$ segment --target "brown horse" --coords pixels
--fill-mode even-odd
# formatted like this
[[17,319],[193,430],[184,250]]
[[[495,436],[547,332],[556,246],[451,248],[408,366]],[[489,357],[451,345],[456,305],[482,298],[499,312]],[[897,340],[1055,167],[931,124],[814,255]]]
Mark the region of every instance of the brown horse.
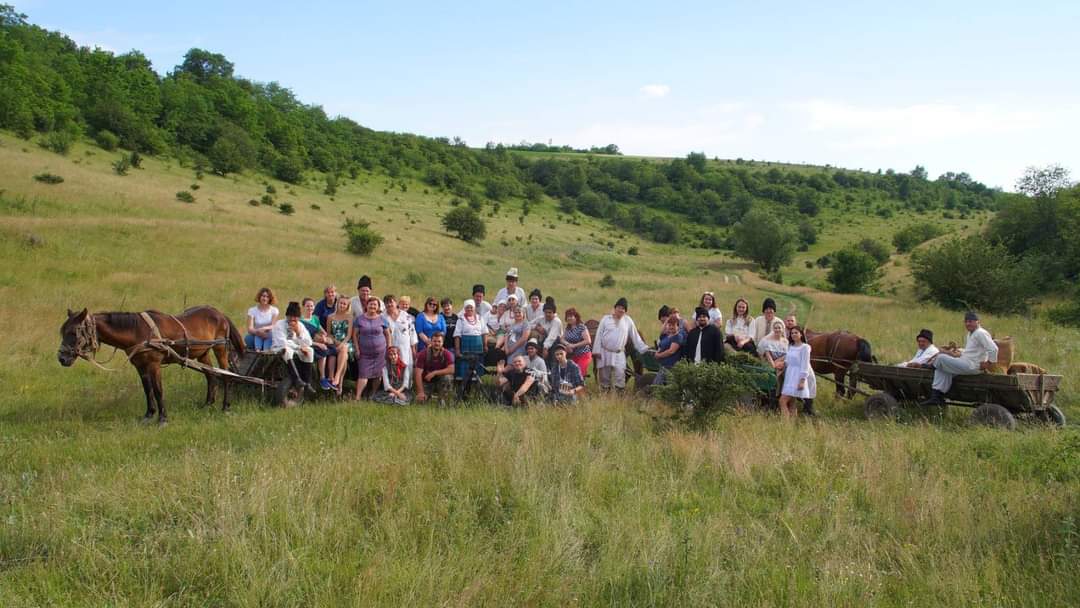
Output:
[[811,347],[811,362],[813,370],[820,374],[833,374],[837,387],[837,397],[854,397],[857,379],[853,374],[849,378],[849,390],[844,387],[845,377],[853,364],[857,361],[874,362],[870,343],[857,335],[846,332],[817,333],[806,329],[805,334],[806,341]]
[[[156,336],[154,330],[139,313],[125,312],[110,312],[91,314],[86,308],[76,314],[68,310],[68,317],[60,329],[62,339],[58,354],[59,363],[69,368],[79,357],[96,363],[93,358],[102,343],[124,350],[142,382],[147,404],[144,421],[151,421],[156,409],[160,425],[166,423],[167,419],[163,397],[161,365],[182,363],[170,353],[148,346],[149,341],[159,338],[172,343],[173,350],[182,357],[194,359],[208,366],[212,365],[210,351],[214,353],[219,368],[228,369],[237,356],[244,353],[243,336],[227,316],[209,305],[190,308],[177,316],[154,311],[146,311],[161,334]],[[216,381],[210,374],[205,374],[207,382],[206,404],[212,404],[216,399]],[[222,381],[224,389],[223,412],[229,409],[228,382]]]

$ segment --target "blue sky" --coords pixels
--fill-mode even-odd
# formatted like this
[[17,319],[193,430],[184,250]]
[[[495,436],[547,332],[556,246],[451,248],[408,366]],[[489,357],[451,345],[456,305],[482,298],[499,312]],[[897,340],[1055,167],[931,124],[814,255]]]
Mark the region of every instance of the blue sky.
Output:
[[66,33],[81,44],[122,52],[135,48],[145,52],[160,73],[171,70],[191,46],[225,54],[244,78],[282,83],[304,100],[376,129],[465,138],[468,143],[540,141],[581,146],[616,144],[630,154],[675,156],[701,150],[710,155],[907,171],[921,163],[934,176],[946,171],[966,171],[981,182],[1009,189],[1026,166],[1060,163],[1080,176],[1080,42],[1080,2],[859,2],[773,3],[759,7],[743,2],[508,2],[310,3],[186,1],[167,6],[148,2],[56,2],[36,0],[14,3],[34,23]]

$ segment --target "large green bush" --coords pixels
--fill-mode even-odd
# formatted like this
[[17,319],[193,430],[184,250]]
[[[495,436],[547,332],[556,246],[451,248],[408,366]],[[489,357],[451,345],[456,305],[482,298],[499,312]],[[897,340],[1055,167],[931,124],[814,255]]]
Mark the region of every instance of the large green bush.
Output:
[[1026,311],[1037,289],[1037,272],[1032,266],[1011,255],[1004,246],[994,243],[980,235],[953,240],[929,250],[917,252],[913,257],[912,272],[917,284],[932,299],[944,307],[957,310],[974,309],[995,313],[1012,313]]
[[669,370],[666,384],[657,387],[655,393],[659,397],[682,411],[688,421],[698,425],[705,425],[714,415],[733,410],[738,404],[741,397],[756,393],[761,374],[728,364],[706,363],[696,365],[687,361],[681,361]]
[[849,247],[829,254],[831,266],[827,275],[827,279],[836,293],[865,293],[880,276],[878,262],[868,253],[857,247]]

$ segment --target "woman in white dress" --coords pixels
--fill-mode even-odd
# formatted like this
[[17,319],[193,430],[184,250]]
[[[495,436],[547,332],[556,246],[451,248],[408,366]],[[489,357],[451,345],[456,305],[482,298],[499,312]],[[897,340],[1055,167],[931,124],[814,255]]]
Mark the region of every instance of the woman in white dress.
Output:
[[798,410],[796,406],[792,404],[792,398],[803,399],[805,408],[816,395],[816,379],[811,366],[811,347],[805,343],[802,329],[794,326],[788,333],[789,348],[785,357],[785,370],[784,381],[779,402],[781,414],[785,417],[797,417]]

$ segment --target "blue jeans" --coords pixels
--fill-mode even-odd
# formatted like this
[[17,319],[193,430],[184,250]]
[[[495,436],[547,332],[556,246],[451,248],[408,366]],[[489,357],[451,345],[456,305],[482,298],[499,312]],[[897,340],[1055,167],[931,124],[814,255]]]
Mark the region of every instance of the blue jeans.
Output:
[[251,334],[247,334],[245,337],[245,347],[250,350],[254,350],[258,351],[269,350],[272,348],[272,337],[262,337]]

